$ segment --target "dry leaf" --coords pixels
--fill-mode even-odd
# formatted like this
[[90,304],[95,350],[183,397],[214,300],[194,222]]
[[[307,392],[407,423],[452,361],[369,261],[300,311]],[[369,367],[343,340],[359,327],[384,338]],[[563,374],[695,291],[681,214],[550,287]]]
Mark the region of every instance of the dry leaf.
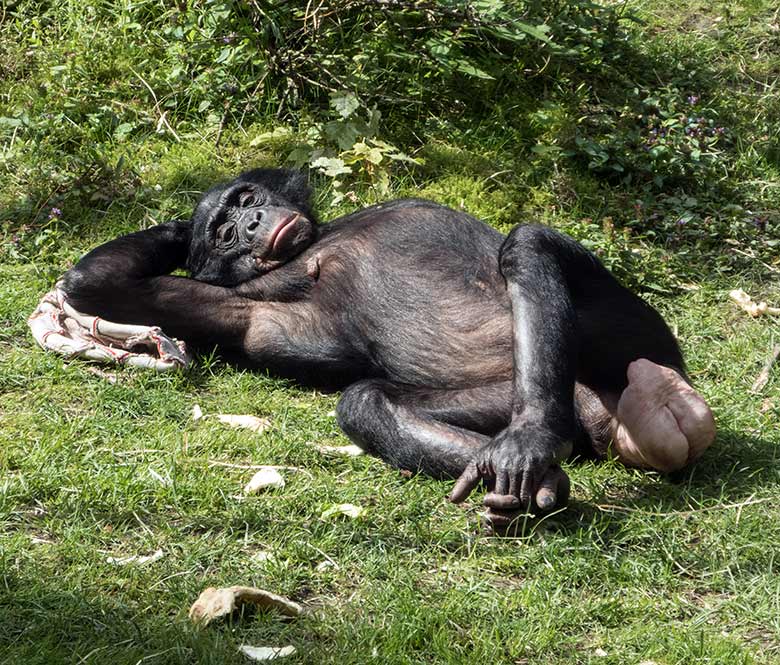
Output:
[[249,429],[257,433],[261,433],[271,425],[270,420],[266,418],[262,418],[250,415],[232,414],[214,414],[205,415],[198,404],[194,404],[191,412],[193,421],[198,421],[207,418],[215,418],[221,422],[235,428]]
[[159,549],[150,555],[135,555],[124,557],[107,557],[105,562],[121,566],[131,564],[142,565],[154,562],[164,557],[164,552],[160,549]]
[[302,606],[286,598],[270,592],[252,587],[235,586],[226,588],[218,588],[210,587],[204,590],[195,602],[190,608],[189,615],[193,622],[206,625],[215,619],[229,615],[238,607],[246,603],[253,604],[261,608],[272,609],[286,616],[294,617],[300,615],[303,611]]
[[266,418],[262,418],[250,415],[222,414],[217,414],[213,416],[223,423],[235,428],[249,429],[257,433],[261,433],[271,425],[270,420]]
[[323,572],[329,569],[333,568],[338,569],[338,565],[334,561],[330,560],[324,560],[318,564],[315,568],[316,572]]
[[288,656],[296,653],[296,648],[290,645],[283,647],[257,647],[249,645],[239,645],[239,651],[252,660],[259,661],[265,661]]
[[769,357],[765,363],[760,373],[754,382],[751,388],[751,392],[755,394],[760,393],[769,381],[772,368],[780,356],[780,345],[775,345]]
[[311,442],[309,443],[320,452],[327,455],[335,455],[353,457],[359,456],[365,454],[365,451],[357,445],[352,444],[341,446],[322,445]]
[[281,474],[275,468],[264,468],[255,473],[254,475],[244,488],[244,494],[256,494],[267,488],[284,488],[285,482]]
[[774,315],[780,315],[780,308],[771,307],[764,301],[757,303],[742,289],[736,289],[729,292],[729,297],[738,304],[741,309],[754,317],[765,314]]
[[355,519],[364,515],[365,513],[365,509],[359,506],[352,504],[346,503],[344,504],[336,504],[331,506],[324,511],[321,516],[321,519],[328,519],[337,516],[344,516]]

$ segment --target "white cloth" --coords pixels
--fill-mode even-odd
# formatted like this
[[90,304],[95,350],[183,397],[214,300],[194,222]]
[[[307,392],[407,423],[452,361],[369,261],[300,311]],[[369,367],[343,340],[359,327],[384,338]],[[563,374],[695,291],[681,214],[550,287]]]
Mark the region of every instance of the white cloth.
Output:
[[84,314],[71,307],[58,283],[53,290],[44,295],[36,308],[28,319],[28,324],[35,339],[42,348],[70,358],[77,357],[100,362],[149,368],[161,371],[187,366],[191,359],[186,349],[185,343],[165,335],[159,327],[115,323],[98,317]]

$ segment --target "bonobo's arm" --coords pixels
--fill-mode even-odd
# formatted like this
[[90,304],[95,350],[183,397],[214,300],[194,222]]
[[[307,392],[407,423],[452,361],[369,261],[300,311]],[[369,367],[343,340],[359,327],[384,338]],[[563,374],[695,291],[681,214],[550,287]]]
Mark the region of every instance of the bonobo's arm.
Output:
[[230,346],[242,343],[251,318],[251,300],[236,296],[232,289],[214,286],[183,277],[168,275],[172,271],[185,265],[190,241],[190,224],[181,222],[170,222],[152,228],[127,235],[108,242],[89,252],[63,278],[65,292],[71,305],[80,311],[118,322],[159,326],[168,334],[198,344],[218,344]]
[[239,284],[234,288],[234,292],[242,297],[257,301],[286,303],[304,300],[310,295],[312,289],[319,278],[319,254],[315,253],[284,265],[246,282]]
[[489,510],[506,511],[525,509],[547,511],[568,500],[569,482],[558,464],[570,455],[577,432],[574,404],[574,389],[577,370],[578,346],[575,311],[565,272],[569,271],[566,241],[544,227],[518,226],[508,237],[500,249],[499,266],[505,279],[512,309],[514,370],[512,418],[509,425],[479,450],[474,461],[459,478],[450,497],[454,501],[461,501],[471,492],[481,479],[485,479],[491,491],[484,499]]

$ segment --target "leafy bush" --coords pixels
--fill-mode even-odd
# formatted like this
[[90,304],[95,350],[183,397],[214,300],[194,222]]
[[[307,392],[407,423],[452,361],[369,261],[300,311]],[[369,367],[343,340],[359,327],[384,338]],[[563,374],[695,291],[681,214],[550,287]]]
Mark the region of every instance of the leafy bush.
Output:
[[73,140],[76,129],[90,134],[90,139],[125,141],[137,131],[165,133],[177,140],[192,131],[193,121],[205,121],[216,126],[255,115],[298,119],[300,110],[327,109],[333,96],[351,92],[368,108],[378,108],[386,118],[401,120],[488,110],[511,89],[533,87],[536,75],[553,76],[556,67],[598,65],[619,24],[615,11],[583,1],[542,3],[487,0],[471,3],[406,0],[331,0],[313,4],[286,2],[207,0],[172,5],[160,0],[146,0],[134,3],[89,5],[78,11],[73,5],[21,2],[7,16],[2,34],[17,37],[16,49],[2,60],[25,60],[32,75],[23,82],[29,87],[44,86],[41,103],[31,106],[23,85],[11,93],[2,129],[53,129]]
[[577,129],[572,149],[561,154],[585,158],[589,169],[602,173],[626,183],[650,184],[659,189],[670,184],[713,183],[725,175],[721,163],[722,149],[730,138],[727,129],[719,123],[717,110],[705,104],[698,94],[686,94],[675,88],[643,93],[635,89],[633,103],[614,110],[602,107],[594,110]]
[[[523,114],[512,110],[511,99],[539,88],[557,69],[596,63],[619,22],[615,11],[583,1],[550,3],[483,0],[471,4],[417,0],[327,0],[319,3],[213,0],[171,3],[160,0],[119,3],[72,4],[23,0],[9,6],[0,27],[0,87],[0,165],[10,177],[4,195],[15,200],[1,215],[11,215],[19,225],[49,226],[48,210],[61,204],[60,196],[79,197],[86,204],[134,195],[138,175],[133,166],[137,145],[151,137],[172,143],[205,139],[219,143],[225,129],[283,120],[307,135],[292,161],[309,164],[336,179],[336,201],[343,191],[339,177],[349,168],[354,180],[366,182],[383,194],[388,192],[387,165],[405,159],[394,136],[409,144],[421,143],[429,119],[504,122],[493,110],[509,99],[507,114],[521,119]],[[437,129],[442,135],[450,131],[446,120]]]
[[[702,43],[677,35],[657,38],[638,29],[623,3],[596,4],[586,0],[474,0],[319,0],[315,3],[215,0],[54,3],[48,0],[20,0],[7,4],[0,27],[0,164],[4,180],[0,201],[4,254],[20,259],[55,251],[60,235],[85,228],[97,208],[141,211],[145,224],[185,210],[206,184],[250,163],[269,161],[307,165],[330,185],[328,201],[341,209],[403,189],[424,190],[450,175],[487,180],[512,203],[488,219],[514,219],[513,209],[529,208],[522,198],[543,191],[546,209],[533,209],[534,218],[565,226],[571,217],[614,220],[615,227],[664,247],[717,246],[725,239],[750,243],[765,260],[776,248],[778,188],[771,186],[777,167],[778,106],[768,83],[761,104],[750,82],[737,95],[717,88],[712,58],[701,56]],[[391,170],[411,157],[436,155],[436,144],[458,148],[413,168],[411,178],[390,179]],[[620,249],[605,258],[630,265],[620,233]],[[751,28],[761,40],[768,29],[757,22]],[[161,198],[150,186],[161,184],[166,190]],[[167,169],[165,179],[151,174]]]

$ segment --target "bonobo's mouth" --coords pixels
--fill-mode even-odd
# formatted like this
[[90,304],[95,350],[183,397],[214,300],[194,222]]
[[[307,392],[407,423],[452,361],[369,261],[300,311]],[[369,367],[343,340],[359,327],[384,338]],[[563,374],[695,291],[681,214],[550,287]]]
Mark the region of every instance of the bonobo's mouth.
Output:
[[306,217],[297,212],[289,212],[269,233],[262,247],[258,247],[253,256],[255,269],[261,273],[266,273],[280,266],[302,252],[312,242],[313,232],[313,225]]
[[292,213],[273,229],[269,237],[269,249],[267,254],[272,256],[277,253],[280,248],[283,247],[291,231],[296,225],[301,216],[299,213]]

